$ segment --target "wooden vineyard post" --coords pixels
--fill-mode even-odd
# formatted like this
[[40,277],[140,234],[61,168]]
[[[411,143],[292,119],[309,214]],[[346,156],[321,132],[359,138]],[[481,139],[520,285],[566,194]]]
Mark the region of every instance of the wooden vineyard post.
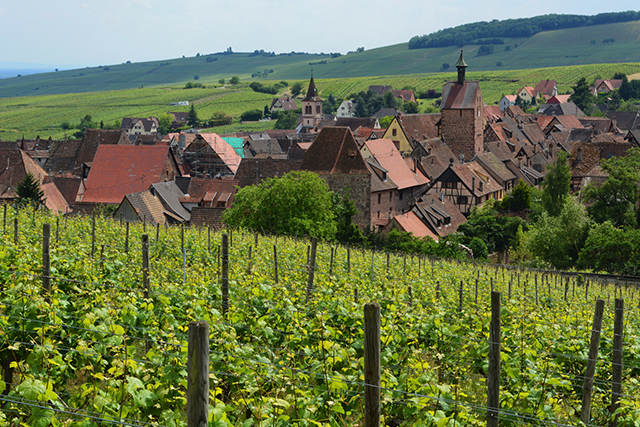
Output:
[[403,274],[406,275],[406,254],[404,255],[403,264]]
[[463,291],[464,291],[463,287],[463,283],[461,280],[459,290],[459,312],[462,313],[463,309]]
[[594,376],[596,367],[601,330],[602,321],[605,303],[604,299],[598,299],[596,302],[596,306],[593,321],[589,353],[583,386],[582,401],[582,406],[580,420],[586,425],[590,425],[590,409]]
[[128,253],[129,249],[129,229],[130,225],[128,221],[127,221],[125,225],[126,230],[125,239],[125,250],[124,248],[125,253]]
[[278,284],[278,264],[277,249],[277,245],[274,244],[273,247],[274,268],[274,283]]
[[388,251],[386,254],[386,275],[387,279],[389,279],[390,261],[390,254]]
[[210,255],[211,251],[211,226],[208,226],[207,231],[207,242],[208,252]]
[[146,215],[143,215],[143,232],[146,233]]
[[[624,314],[624,300],[620,298],[615,300],[614,329],[612,367],[612,401],[610,409],[610,413],[613,414],[620,406],[619,400],[622,394],[622,374],[623,352],[623,336]],[[610,420],[610,427],[617,427],[617,414]]]
[[306,294],[306,302],[308,303],[309,300],[313,291],[315,271],[316,267],[317,242],[317,237],[312,237],[310,257],[308,267],[308,278]]
[[91,248],[91,256],[93,257],[95,253],[95,231],[96,225],[95,216],[92,216],[92,231],[91,235],[92,239]]
[[364,335],[365,333],[364,353],[365,404],[364,427],[379,427],[380,423],[380,376],[381,372],[380,363],[380,328],[381,324],[380,311],[380,305],[376,303],[365,304],[364,311]]
[[223,234],[222,237],[221,253],[222,273],[222,282],[221,286],[222,302],[222,313],[224,318],[226,319],[228,309],[229,281],[229,276],[228,278],[229,270],[229,242],[227,234]]
[[487,402],[487,427],[498,427],[499,423],[499,400],[500,378],[500,362],[501,320],[500,313],[501,307],[500,296],[500,292],[491,291],[491,300],[492,314],[490,327],[489,359],[487,385],[488,383]]
[[160,227],[160,223],[156,223],[156,232],[155,243],[157,247],[159,240]]
[[45,301],[50,303],[50,295],[51,291],[50,286],[50,224],[46,223],[43,226],[43,236],[42,257],[43,261],[42,274],[42,282],[43,288],[45,295]]
[[412,298],[413,300],[412,293],[412,287],[410,286],[408,286],[409,305],[409,307],[412,307]]
[[440,283],[438,282],[436,282],[436,286],[435,291],[436,289],[436,301],[439,302],[440,298]]
[[56,217],[56,243],[60,242],[59,241],[59,217]]
[[142,270],[143,278],[144,298],[147,299],[149,298],[150,287],[149,270],[149,236],[146,234],[142,234]]
[[347,246],[347,273],[349,273],[351,272],[350,257],[350,246]]
[[354,301],[357,305],[358,301],[358,289],[356,288],[354,288]]
[[14,244],[16,244],[17,245],[19,241],[19,231],[18,222],[18,218],[17,215],[14,219]]
[[535,277],[535,302],[537,306],[538,304],[538,276],[536,272]]
[[188,376],[187,391],[187,427],[200,427],[208,425],[209,389],[209,327],[207,322],[203,321],[189,323],[188,336],[188,351],[187,372]]
[[7,209],[7,204],[5,203],[3,207],[3,234],[7,233],[6,232],[6,227]]
[[230,229],[229,232],[229,246],[232,247],[233,245],[233,229]]
[[249,246],[248,257],[247,273],[250,274],[251,274],[252,270],[252,246]]
[[375,252],[376,254],[376,249],[374,246],[374,251],[373,249],[371,259],[370,276],[370,283],[372,283],[373,282],[374,266]]
[[331,250],[330,264],[329,271],[329,275],[330,277],[333,273],[334,254],[334,252],[338,249],[333,247],[332,247]]
[[476,276],[475,283],[475,304],[477,307],[478,299],[478,279]]

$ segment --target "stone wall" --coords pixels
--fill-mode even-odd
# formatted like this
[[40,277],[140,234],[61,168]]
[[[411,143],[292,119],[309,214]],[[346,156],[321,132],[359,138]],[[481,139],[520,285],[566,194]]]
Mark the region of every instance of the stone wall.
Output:
[[222,229],[224,226],[222,215],[226,208],[220,207],[203,207],[197,206],[192,208],[191,213],[190,225],[198,227],[213,227],[216,229]]
[[442,118],[441,131],[446,143],[456,156],[456,160],[460,159],[459,155],[463,152],[465,161],[470,161],[475,155],[483,153],[483,118],[480,110],[480,116],[478,116],[478,111],[471,109],[447,109],[442,111]]
[[338,174],[326,175],[320,175],[327,184],[331,191],[338,192],[341,190],[348,190],[350,201],[353,201],[358,212],[352,221],[363,229],[367,228],[370,224],[371,220],[371,178],[370,174]]

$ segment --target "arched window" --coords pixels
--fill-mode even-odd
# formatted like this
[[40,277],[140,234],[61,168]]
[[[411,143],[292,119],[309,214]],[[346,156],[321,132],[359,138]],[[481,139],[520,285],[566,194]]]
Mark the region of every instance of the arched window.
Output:
[[308,106],[305,106],[305,114],[312,114],[312,107],[310,105],[306,105]]
[[321,105],[319,104],[317,105],[316,106],[316,114],[320,114],[321,112]]

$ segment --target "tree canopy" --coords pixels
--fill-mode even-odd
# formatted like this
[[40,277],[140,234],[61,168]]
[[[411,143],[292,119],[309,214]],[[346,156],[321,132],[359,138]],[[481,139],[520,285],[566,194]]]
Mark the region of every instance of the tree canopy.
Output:
[[558,155],[556,162],[550,165],[548,172],[542,185],[543,189],[542,198],[542,204],[546,211],[552,216],[556,216],[560,214],[564,203],[569,194],[571,177],[571,172],[567,160],[568,155],[565,151]]
[[18,197],[16,202],[23,204],[34,204],[36,205],[41,203],[45,193],[41,190],[40,185],[38,181],[33,174],[27,173],[24,179],[18,185],[16,189],[16,193]]
[[187,117],[187,124],[192,127],[196,127],[199,126],[200,122],[197,113],[196,113],[194,105],[192,104],[190,108],[190,110]]
[[307,235],[320,238],[334,238],[336,231],[336,225],[334,217],[332,194],[327,185],[317,174],[305,171],[292,171],[279,178],[271,178],[264,180],[261,184],[242,188],[237,192],[232,207],[225,212],[224,220],[227,225],[234,227],[243,227],[275,234],[294,235]]
[[573,94],[569,97],[569,101],[575,103],[579,108],[585,112],[589,111],[593,109],[593,105],[595,100],[593,95],[589,89],[589,85],[587,82],[585,77],[583,77],[578,80],[573,88]]

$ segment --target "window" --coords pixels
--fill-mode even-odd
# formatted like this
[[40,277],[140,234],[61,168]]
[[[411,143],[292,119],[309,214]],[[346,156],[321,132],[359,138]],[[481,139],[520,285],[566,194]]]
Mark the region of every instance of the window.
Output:
[[397,136],[397,129],[393,128],[395,129],[392,129],[392,136]]
[[458,196],[457,199],[457,204],[462,205],[466,205],[468,203],[468,199],[467,196]]
[[454,189],[457,187],[457,183],[455,182],[442,182],[442,188],[445,189]]
[[399,200],[403,200],[403,193],[401,189],[399,192]]
[[443,221],[445,226],[449,226],[451,223],[451,218],[449,217],[445,217]]
[[378,199],[377,203],[380,204],[381,204],[381,195],[379,192],[378,195],[377,199]]
[[305,106],[305,114],[311,114],[312,112],[312,107],[310,105],[306,105],[308,106]]
[[317,104],[319,105],[316,105],[316,114],[320,114],[321,112],[321,105]]
[[393,199],[393,194],[391,191],[389,194],[389,201],[391,202]]

